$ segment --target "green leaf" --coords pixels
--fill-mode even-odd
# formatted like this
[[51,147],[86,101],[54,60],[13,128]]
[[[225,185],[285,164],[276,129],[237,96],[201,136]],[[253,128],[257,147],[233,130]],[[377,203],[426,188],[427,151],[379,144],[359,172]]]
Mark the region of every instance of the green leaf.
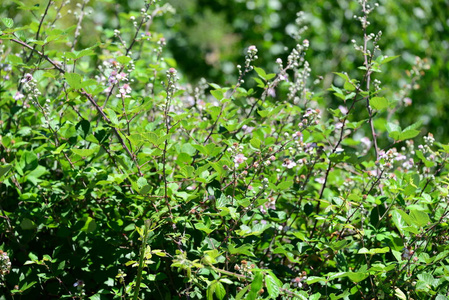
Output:
[[193,147],[190,143],[186,143],[182,145],[180,151],[182,152],[180,153],[185,153],[191,156],[195,155],[196,151],[195,147]]
[[24,230],[34,230],[37,226],[33,221],[27,218],[24,218],[20,224],[21,228]]
[[337,75],[346,81],[350,81],[350,79],[346,73],[336,72],[333,73]]
[[8,60],[11,64],[16,65],[22,64],[23,62],[22,58],[18,56],[11,54],[9,55],[8,56]]
[[82,83],[82,78],[79,74],[75,73],[65,73],[65,75],[64,75],[67,82],[70,86],[72,88],[76,90],[81,88],[82,86],[81,81]]
[[148,183],[146,179],[142,177],[141,177],[137,180],[137,184],[139,188],[141,188],[147,185],[148,185]]
[[401,139],[401,133],[397,131],[394,131],[389,133],[389,137],[395,140],[396,141],[402,140]]
[[75,127],[77,130],[78,135],[82,137],[84,139],[86,139],[88,135],[92,133],[90,122],[84,119],[79,122],[78,123]]
[[253,246],[249,244],[245,244],[239,247],[235,247],[235,246],[231,244],[228,248],[229,253],[234,255],[235,254],[242,254],[253,257],[254,256],[253,251]]
[[435,287],[438,286],[439,282],[439,280],[434,278],[435,277],[431,274],[427,273],[420,273],[422,274],[418,274],[417,277],[420,281],[424,282],[426,285]]
[[421,119],[420,121],[416,122],[413,124],[405,128],[403,131],[412,130],[416,130],[420,128],[422,124],[422,123]]
[[257,77],[253,77],[253,80],[256,81],[258,87],[263,88],[265,88],[266,85],[261,79]]
[[130,57],[126,56],[120,56],[116,58],[117,62],[122,63],[120,64],[125,65],[129,63],[132,59]]
[[375,254],[388,253],[390,249],[389,248],[389,247],[380,248],[376,248],[368,249],[363,247],[363,248],[360,249],[357,254],[368,254],[372,255]]
[[21,156],[19,165],[23,171],[34,170],[38,165],[38,159],[37,155],[33,152],[29,151],[24,151]]
[[9,18],[2,18],[2,21],[4,25],[8,28],[12,28],[14,26],[14,22],[13,19]]
[[224,97],[224,91],[222,90],[213,90],[209,92],[213,95],[211,96],[213,96],[219,101],[221,101]]
[[213,230],[211,229],[203,223],[196,223],[195,226],[196,229],[202,231],[207,232],[205,233],[209,234],[215,230]]
[[386,57],[388,56],[386,56],[382,58],[380,63],[383,64],[385,64],[401,56],[399,55],[395,56]]
[[280,288],[282,285],[282,284],[278,278],[273,274],[269,274],[265,276],[265,282],[268,294],[269,294],[269,298],[275,299],[279,296],[280,292]]
[[388,107],[388,101],[386,98],[382,97],[374,97],[370,99],[370,106],[377,110],[381,110]]
[[235,300],[245,299],[242,297],[245,296],[246,293],[250,287],[250,285],[248,285],[244,287],[236,296]]
[[87,233],[90,233],[96,230],[97,226],[95,220],[92,218],[87,216],[86,221],[82,229],[80,230],[85,232]]
[[150,143],[156,146],[160,145],[159,144],[159,137],[156,133],[152,132],[141,132],[143,133],[138,133],[132,134],[128,137],[131,142],[135,147],[139,147],[144,144],[146,143]]
[[262,289],[263,283],[263,276],[262,272],[258,271],[255,275],[253,280],[251,284],[251,289],[246,299],[256,299],[259,291]]
[[257,149],[260,149],[261,143],[260,139],[259,139],[255,137],[253,137],[250,141],[251,146],[252,146]]
[[266,117],[269,113],[269,111],[265,110],[257,110],[257,113],[262,117]]
[[395,296],[399,299],[403,300],[407,300],[407,298],[403,291],[402,290],[398,288],[395,288]]
[[82,149],[72,148],[71,150],[73,153],[82,157],[88,157],[96,153],[99,149],[99,147],[94,147],[96,148],[86,149]]
[[263,69],[258,67],[254,67],[254,69],[259,76],[264,79],[265,79],[266,75],[266,73]]
[[386,128],[388,132],[400,132],[402,131],[401,127],[397,124],[393,123],[387,123]]
[[12,167],[13,166],[9,164],[5,164],[5,165],[0,166],[0,178],[9,172],[9,171]]
[[319,293],[316,293],[310,296],[309,300],[317,300],[321,299],[321,293],[317,292]]
[[401,141],[413,138],[417,136],[420,132],[421,131],[415,130],[404,130],[404,131],[400,133],[398,140],[402,140]]
[[367,272],[347,272],[347,275],[350,280],[357,283],[362,281],[368,277],[369,275],[369,273]]
[[406,213],[401,210],[395,210],[391,213],[392,215],[392,219],[394,223],[400,232],[402,233],[406,227],[412,223],[410,218]]
[[288,189],[293,185],[293,181],[291,180],[286,180],[288,181],[283,181],[277,185],[277,189],[280,190],[284,190]]
[[107,108],[105,109],[104,110],[104,111],[108,116],[112,124],[117,125],[118,125],[119,121],[117,115],[114,110]]
[[221,300],[225,297],[226,293],[226,291],[222,283],[218,281],[217,280],[215,290],[215,294],[219,300]]
[[356,89],[354,85],[355,84],[353,84],[349,81],[347,81],[345,82],[343,87],[348,91],[354,91]]
[[422,227],[426,225],[430,222],[430,219],[427,213],[421,211],[415,210],[411,210],[410,212],[410,216],[411,222],[419,227]]
[[207,288],[206,294],[207,300],[213,300],[213,295],[215,291],[216,285],[216,281],[213,281]]

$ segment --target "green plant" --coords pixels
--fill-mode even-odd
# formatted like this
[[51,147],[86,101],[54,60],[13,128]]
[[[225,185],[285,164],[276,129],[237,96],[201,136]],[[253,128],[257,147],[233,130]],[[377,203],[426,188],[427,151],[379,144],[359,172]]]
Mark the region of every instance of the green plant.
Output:
[[[294,45],[287,58],[275,60],[273,71],[256,66],[261,51],[254,45],[248,47],[234,84],[204,83],[190,86],[165,48],[166,38],[155,29],[174,8],[148,0],[137,10],[118,10],[113,20],[102,20],[96,9],[101,5],[106,13],[118,8],[107,1],[76,4],[49,1],[44,8],[16,2],[22,18],[3,17],[0,37],[3,80],[0,100],[1,128],[0,207],[1,213],[2,299],[40,296],[79,299],[226,299],[367,299],[380,298],[446,299],[449,275],[447,231],[449,210],[446,163],[449,146],[437,142],[430,133],[419,139],[421,121],[402,128],[393,113],[403,105],[410,89],[402,89],[398,102],[386,97],[381,81],[383,67],[399,56],[383,56],[380,47],[381,33],[370,33],[369,18],[375,7],[359,0],[362,37],[354,37],[353,46],[362,59],[357,71],[334,73],[338,78],[326,91],[320,79],[313,80],[307,54],[311,43],[304,38],[306,14],[297,13]],[[430,67],[425,60],[417,59],[407,80],[412,87]],[[327,107],[329,96],[340,100],[338,107]],[[74,27],[68,20],[70,11],[76,12]],[[26,9],[40,18],[31,22]]]

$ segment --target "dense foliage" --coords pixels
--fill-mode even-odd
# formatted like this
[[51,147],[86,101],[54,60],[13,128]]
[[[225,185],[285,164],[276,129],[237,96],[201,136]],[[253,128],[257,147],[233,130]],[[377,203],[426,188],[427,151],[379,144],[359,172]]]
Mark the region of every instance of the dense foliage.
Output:
[[[173,5],[193,5],[176,12],[172,5],[155,1],[126,3],[122,6],[106,1],[72,3],[51,0],[40,6],[18,1],[7,2],[2,9],[0,40],[1,81],[0,100],[0,299],[70,298],[75,299],[380,299],[447,299],[449,286],[449,252],[448,235],[449,195],[446,165],[449,147],[421,129],[422,121],[408,122],[395,116],[413,102],[410,98],[427,72],[435,73],[429,60],[415,56],[409,69],[392,70],[402,53],[384,54],[392,40],[383,41],[380,25],[392,3],[347,2],[345,9],[331,6],[333,15],[343,15],[346,21],[339,24],[346,46],[331,58],[318,52],[328,40],[306,39],[306,23],[312,20],[321,31],[319,13],[330,9],[323,0],[310,12],[280,18],[278,26],[262,22],[255,40],[245,46],[244,56],[222,66],[228,74],[234,69],[236,76],[220,76],[215,68],[209,75],[219,83],[196,79],[201,72],[189,74],[189,51],[166,51],[184,40],[177,16],[196,8],[191,0]],[[195,35],[189,39],[202,51],[210,51],[207,62],[222,64],[219,53],[231,53],[240,38],[220,34],[229,22],[225,15],[215,18],[215,11],[203,10],[210,23],[210,35]],[[288,27],[288,51],[262,41],[267,33],[280,42],[283,30],[274,30],[285,22],[295,23]],[[247,10],[237,5],[242,34],[250,11],[258,8],[256,1],[246,1]],[[260,1],[286,16],[293,11],[278,10],[283,1]],[[321,73],[328,67],[341,66],[338,72],[316,76],[314,63]],[[166,22],[173,32],[163,27]]]

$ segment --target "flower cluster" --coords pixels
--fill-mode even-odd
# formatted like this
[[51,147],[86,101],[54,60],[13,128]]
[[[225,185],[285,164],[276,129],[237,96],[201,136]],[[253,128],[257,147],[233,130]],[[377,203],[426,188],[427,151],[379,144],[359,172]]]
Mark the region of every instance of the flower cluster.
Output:
[[236,270],[242,274],[251,274],[252,272],[251,268],[252,269],[254,269],[256,267],[255,264],[251,263],[249,263],[245,260],[242,260],[240,265],[238,264],[235,265],[234,268]]
[[307,274],[304,270],[300,275],[291,280],[293,286],[295,287],[302,288],[304,284],[302,282],[306,280],[307,278]]
[[245,56],[245,66],[243,71],[241,65],[237,65],[237,68],[239,72],[239,84],[244,83],[244,81],[242,78],[244,74],[252,70],[253,70],[252,62],[258,59],[257,53],[258,51],[257,47],[253,45],[251,45],[250,47],[249,45],[247,52]]
[[318,109],[307,108],[307,109],[303,116],[302,120],[298,125],[300,129],[300,130],[304,130],[307,127],[311,125],[318,125],[321,118],[321,111]]
[[243,149],[243,146],[238,144],[239,143],[235,143],[230,147],[229,147],[227,151],[232,153],[234,165],[235,168],[238,168],[240,164],[244,163],[248,158],[242,153]]
[[7,253],[1,250],[0,251],[0,279],[3,281],[4,276],[10,273],[11,265],[10,259]]

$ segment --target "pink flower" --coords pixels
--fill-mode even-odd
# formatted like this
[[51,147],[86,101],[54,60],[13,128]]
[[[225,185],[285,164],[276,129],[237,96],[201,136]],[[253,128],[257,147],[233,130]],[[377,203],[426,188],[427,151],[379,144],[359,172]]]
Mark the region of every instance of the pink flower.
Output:
[[235,167],[237,167],[242,163],[247,160],[247,156],[246,158],[243,154],[237,154],[234,159],[235,165]]
[[33,79],[33,78],[32,74],[28,73],[27,72],[24,76],[24,77],[21,81],[22,83],[26,83],[32,81]]
[[341,111],[341,112],[344,116],[345,115],[348,113],[348,109],[345,107],[341,105],[337,108]]
[[257,52],[258,51],[256,47],[257,46],[252,45],[250,47],[249,45],[248,52]]
[[24,98],[25,96],[19,91],[17,91],[15,95],[13,97],[14,100],[20,100]]

